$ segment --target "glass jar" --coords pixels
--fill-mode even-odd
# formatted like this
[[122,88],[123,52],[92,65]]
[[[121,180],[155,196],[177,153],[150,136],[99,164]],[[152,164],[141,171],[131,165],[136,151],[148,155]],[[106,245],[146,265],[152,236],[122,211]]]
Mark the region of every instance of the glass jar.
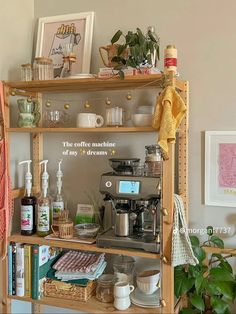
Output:
[[24,81],[31,81],[32,79],[32,67],[30,63],[26,63],[28,64],[22,64],[21,67],[21,80]]
[[33,79],[36,80],[49,80],[53,79],[53,63],[52,59],[44,57],[37,57],[36,59],[35,57],[33,68]]
[[146,152],[145,162],[147,166],[146,169],[146,175],[149,176],[157,176],[161,175],[162,165],[162,157],[160,147],[159,145],[147,145],[149,146],[145,146],[145,154]]
[[113,264],[114,273],[118,281],[125,281],[129,283],[129,284],[133,284],[133,276],[135,261],[132,257],[120,255],[115,257]]
[[114,300],[114,296],[113,292],[115,280],[115,276],[111,274],[103,274],[105,275],[101,275],[98,279],[98,282],[96,290],[96,297],[100,302],[107,303],[112,303]]

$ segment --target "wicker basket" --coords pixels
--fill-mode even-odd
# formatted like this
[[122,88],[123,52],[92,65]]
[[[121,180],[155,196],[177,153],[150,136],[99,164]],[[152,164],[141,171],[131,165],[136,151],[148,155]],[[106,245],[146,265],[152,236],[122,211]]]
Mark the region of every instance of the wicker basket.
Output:
[[94,295],[95,295],[96,287],[96,281],[89,281],[86,287],[79,286],[75,284],[72,284],[58,281],[50,279],[47,279],[44,284],[44,296],[48,297],[52,297],[66,299],[71,300],[82,301],[86,302],[87,301]]
[[59,217],[51,226],[51,228],[54,234],[60,238],[65,239],[70,239],[73,237],[74,231],[74,225],[72,221],[68,218],[68,214],[69,214],[68,210],[63,210],[65,211],[62,211]]

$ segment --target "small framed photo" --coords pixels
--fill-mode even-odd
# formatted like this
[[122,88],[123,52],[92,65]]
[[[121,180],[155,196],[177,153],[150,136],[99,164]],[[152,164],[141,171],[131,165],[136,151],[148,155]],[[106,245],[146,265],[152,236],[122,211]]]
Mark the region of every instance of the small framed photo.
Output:
[[56,16],[39,18],[35,58],[36,57],[47,57],[53,59],[54,73],[54,78],[60,77],[63,66],[63,54],[66,50],[70,49],[76,57],[76,61],[73,64],[71,74],[75,75],[83,73],[85,74],[90,73],[90,64],[93,32],[94,12],[85,12],[83,13],[79,13]]
[[236,131],[206,131],[205,134],[205,204],[215,206],[236,207]]

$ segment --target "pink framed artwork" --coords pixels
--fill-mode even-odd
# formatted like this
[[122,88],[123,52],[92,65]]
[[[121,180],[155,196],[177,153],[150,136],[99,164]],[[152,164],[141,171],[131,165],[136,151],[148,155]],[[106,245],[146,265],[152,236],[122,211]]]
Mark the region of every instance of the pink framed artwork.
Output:
[[206,131],[205,134],[205,204],[208,205],[217,206],[236,207],[236,131]]
[[83,13],[79,13],[56,16],[39,18],[35,57],[48,57],[53,60],[54,74],[54,78],[60,77],[63,65],[63,54],[68,47],[69,47],[76,57],[76,61],[72,66],[71,74],[73,75],[90,73],[90,64],[92,44],[94,12],[85,12]]

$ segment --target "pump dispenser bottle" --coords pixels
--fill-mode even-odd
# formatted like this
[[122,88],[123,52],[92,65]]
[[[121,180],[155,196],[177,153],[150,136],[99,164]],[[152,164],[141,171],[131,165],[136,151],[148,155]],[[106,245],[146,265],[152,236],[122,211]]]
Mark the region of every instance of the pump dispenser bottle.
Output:
[[42,180],[41,194],[39,198],[38,199],[37,222],[37,235],[43,237],[49,234],[50,233],[51,219],[51,200],[49,195],[48,194],[48,187],[49,175],[47,171],[47,166],[48,160],[44,160],[40,162],[40,166],[42,163],[43,167]]
[[62,211],[66,209],[66,202],[63,194],[62,185],[62,181],[63,173],[61,170],[61,165],[62,161],[61,159],[58,163],[58,170],[56,175],[57,177],[57,185],[56,183],[57,189],[56,194],[53,200],[53,205],[52,203],[53,211],[53,223],[55,223],[58,219],[60,216]]
[[29,236],[35,233],[36,231],[36,209],[35,211],[37,201],[36,197],[32,195],[32,175],[30,170],[31,160],[24,160],[26,161],[19,162],[19,165],[27,164],[27,171],[25,175],[25,194],[23,198],[21,200],[21,234],[24,235]]

